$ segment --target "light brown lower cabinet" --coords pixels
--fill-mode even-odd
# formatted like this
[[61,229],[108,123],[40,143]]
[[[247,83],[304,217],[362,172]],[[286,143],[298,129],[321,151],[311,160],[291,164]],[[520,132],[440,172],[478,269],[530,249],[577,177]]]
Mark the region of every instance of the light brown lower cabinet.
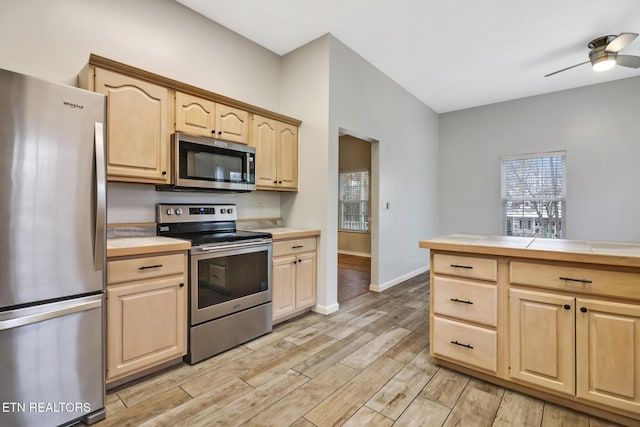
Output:
[[640,306],[592,299],[576,298],[576,317],[577,397],[583,400],[607,405],[640,414]]
[[569,296],[534,291],[510,289],[511,311],[511,376],[523,382],[566,393],[579,399],[640,413],[640,306],[592,299],[573,298]]
[[186,255],[182,253],[156,255],[109,260],[107,266],[107,383],[122,379],[180,357],[186,353],[187,303],[186,268]]
[[510,289],[510,370],[512,378],[568,394],[573,396],[575,387],[575,299],[568,296],[516,289]]
[[316,237],[309,238],[285,240],[275,242],[273,248],[272,275],[272,316],[274,324],[307,310],[316,304],[317,266]]
[[436,362],[448,367],[561,404],[627,425],[639,425],[640,416],[640,269],[582,263],[524,259],[506,256],[485,256],[481,254],[431,250],[431,354]]

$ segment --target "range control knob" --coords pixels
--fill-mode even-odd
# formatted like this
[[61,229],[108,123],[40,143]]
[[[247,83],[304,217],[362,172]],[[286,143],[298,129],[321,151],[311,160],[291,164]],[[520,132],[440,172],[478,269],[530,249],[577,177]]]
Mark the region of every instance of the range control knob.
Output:
[[226,209],[222,208],[220,211],[221,214],[225,214],[227,211]]
[[182,210],[181,208],[177,208],[175,211],[176,215],[180,215],[182,214]]
[[172,208],[168,208],[166,211],[167,215],[173,215],[174,212]]
[[233,213],[233,209],[232,208],[228,208],[227,211],[228,215],[229,214]]

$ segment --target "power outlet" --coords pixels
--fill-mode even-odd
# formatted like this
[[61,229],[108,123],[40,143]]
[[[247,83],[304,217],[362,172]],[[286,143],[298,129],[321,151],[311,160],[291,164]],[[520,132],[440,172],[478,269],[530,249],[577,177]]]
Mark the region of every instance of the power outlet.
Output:
[[259,213],[264,213],[265,209],[264,204],[263,202],[259,202],[258,205],[258,209]]

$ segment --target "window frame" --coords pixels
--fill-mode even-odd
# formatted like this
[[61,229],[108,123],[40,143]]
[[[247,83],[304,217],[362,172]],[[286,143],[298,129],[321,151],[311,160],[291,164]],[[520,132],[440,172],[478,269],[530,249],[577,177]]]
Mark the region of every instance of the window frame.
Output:
[[[567,150],[557,151],[501,156],[501,222],[502,234],[506,236],[511,235],[515,236],[553,238],[565,239],[567,220]],[[540,167],[544,167],[544,159],[559,158],[561,162],[559,166],[554,166],[554,170],[559,171],[559,174],[553,173],[539,175],[539,181],[555,180],[548,195],[545,187],[537,196],[533,194],[516,196],[508,196],[507,191],[508,184],[505,171],[511,161],[520,161],[525,162],[533,158],[541,163]],[[508,216],[509,205],[521,203],[523,212],[527,209],[538,211],[538,216]],[[518,219],[520,223],[527,223],[528,232],[513,233],[513,225]],[[521,171],[531,173],[535,166],[524,166]],[[548,216],[550,209],[558,213],[556,218]],[[552,235],[546,233],[550,228],[558,234]],[[541,185],[541,182],[534,181],[525,184]],[[547,217],[539,216],[542,210],[546,211]],[[547,205],[542,209],[538,209],[540,202]],[[512,218],[512,228],[509,227],[509,218]]]
[[[370,233],[369,221],[370,215],[370,195],[371,191],[370,187],[371,173],[369,169],[354,169],[352,170],[347,170],[339,171],[339,189],[338,224],[338,231],[340,232],[361,233],[366,234]],[[360,228],[356,229],[343,228],[344,216],[344,206],[345,202],[349,202],[344,200],[344,194],[343,177],[347,174],[351,174],[353,173],[366,173],[367,178],[366,187],[366,199],[352,200],[350,202],[361,203],[366,203],[366,213],[359,213],[360,217],[364,215],[365,221],[357,222],[360,224],[364,224],[365,229]]]

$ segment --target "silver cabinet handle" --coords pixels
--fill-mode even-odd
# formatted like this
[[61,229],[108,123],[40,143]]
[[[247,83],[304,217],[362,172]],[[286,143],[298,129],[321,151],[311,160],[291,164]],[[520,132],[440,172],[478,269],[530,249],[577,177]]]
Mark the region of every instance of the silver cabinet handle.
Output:
[[94,128],[95,159],[96,177],[96,201],[95,224],[95,232],[94,265],[95,270],[103,270],[105,261],[105,252],[106,204],[106,175],[105,152],[103,124],[96,122]]

